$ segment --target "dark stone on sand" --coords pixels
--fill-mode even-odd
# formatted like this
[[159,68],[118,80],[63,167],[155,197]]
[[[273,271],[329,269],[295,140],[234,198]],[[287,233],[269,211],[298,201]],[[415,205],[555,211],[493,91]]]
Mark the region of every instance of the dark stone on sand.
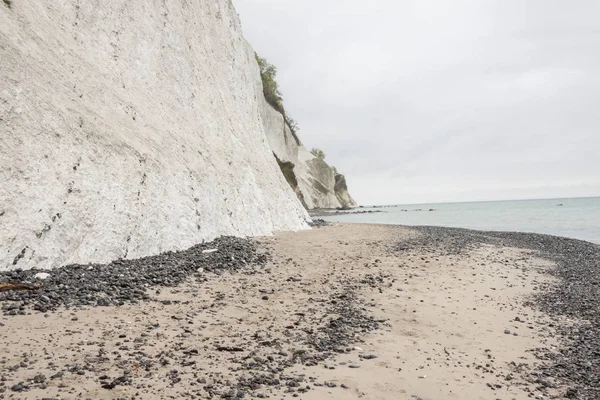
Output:
[[11,390],[15,392],[19,392],[23,391],[24,387],[20,384],[16,384],[11,387]]
[[367,360],[374,359],[378,357],[375,355],[359,355],[359,359],[360,358]]
[[312,219],[312,221],[308,222],[309,226],[313,227],[314,228],[324,227],[330,225],[330,223],[322,219]]

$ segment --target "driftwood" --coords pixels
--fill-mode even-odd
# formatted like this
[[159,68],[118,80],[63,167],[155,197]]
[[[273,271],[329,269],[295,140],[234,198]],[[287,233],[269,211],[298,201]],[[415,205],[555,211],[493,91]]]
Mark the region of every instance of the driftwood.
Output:
[[14,290],[36,290],[40,288],[40,287],[41,286],[37,285],[22,283],[0,283],[0,292],[2,292]]

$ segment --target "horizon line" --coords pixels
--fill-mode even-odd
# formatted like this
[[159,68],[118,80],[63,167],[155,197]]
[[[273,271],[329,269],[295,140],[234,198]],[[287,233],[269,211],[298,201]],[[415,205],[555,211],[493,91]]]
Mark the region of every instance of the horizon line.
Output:
[[525,201],[548,200],[556,200],[577,199],[596,198],[600,198],[600,195],[596,195],[594,196],[587,196],[565,197],[536,198],[505,199],[485,200],[454,201],[429,202],[407,203],[393,203],[383,204],[361,205],[357,207],[365,207],[367,208],[377,206],[379,207],[384,206],[412,205],[440,204],[474,203],[493,202],[514,201]]

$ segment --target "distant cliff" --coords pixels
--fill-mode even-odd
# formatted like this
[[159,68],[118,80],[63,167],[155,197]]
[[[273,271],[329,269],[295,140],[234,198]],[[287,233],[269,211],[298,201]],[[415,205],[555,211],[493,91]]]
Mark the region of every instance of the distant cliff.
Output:
[[12,1],[10,6],[0,3],[0,269],[40,267],[49,268],[69,263],[104,262],[122,257],[131,258],[184,248],[219,235],[265,235],[277,230],[308,229],[306,208],[341,206],[332,170],[308,153],[285,127],[279,114],[265,103],[259,72],[254,53],[243,38],[237,14],[229,0],[181,2],[151,2],[140,0],[116,0],[108,2],[60,2]]
[[355,207],[356,203],[349,193],[344,176],[336,173],[335,169],[330,166],[323,160],[316,157],[307,150],[285,122],[282,114],[271,106],[265,99],[259,102],[265,130],[269,143],[286,179],[300,200],[308,209],[319,208],[336,208]]

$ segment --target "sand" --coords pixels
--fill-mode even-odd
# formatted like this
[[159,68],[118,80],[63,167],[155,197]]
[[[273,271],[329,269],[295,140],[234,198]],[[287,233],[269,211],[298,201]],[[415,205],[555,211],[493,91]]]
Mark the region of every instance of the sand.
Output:
[[[553,265],[528,251],[484,245],[460,255],[415,247],[399,252],[390,250],[396,243],[418,238],[418,233],[410,228],[378,225],[335,224],[327,227],[258,239],[261,248],[273,255],[267,266],[242,273],[203,274],[175,288],[150,288],[154,300],[136,305],[61,310],[44,315],[36,312],[23,316],[1,317],[0,371],[4,385],[0,398],[169,399],[221,397],[227,396],[320,399],[528,399],[538,386],[529,373],[540,361],[530,349],[556,347],[551,318],[525,305],[540,288],[552,282],[543,271]],[[319,337],[320,328],[339,316],[331,314],[331,298],[350,291],[357,298],[357,312],[381,322],[377,330],[353,331],[355,342],[343,345],[340,354],[327,358],[310,346],[311,338]],[[277,376],[281,384],[257,386],[240,394],[235,388],[240,381],[247,381],[258,374]],[[100,385],[125,375],[130,381],[107,390]],[[10,388],[21,382],[31,387],[17,393]],[[44,375],[43,383],[30,383],[39,373]],[[560,390],[546,389],[544,396],[558,395]],[[247,369],[256,357],[257,369]],[[49,378],[62,370],[61,377]]]

